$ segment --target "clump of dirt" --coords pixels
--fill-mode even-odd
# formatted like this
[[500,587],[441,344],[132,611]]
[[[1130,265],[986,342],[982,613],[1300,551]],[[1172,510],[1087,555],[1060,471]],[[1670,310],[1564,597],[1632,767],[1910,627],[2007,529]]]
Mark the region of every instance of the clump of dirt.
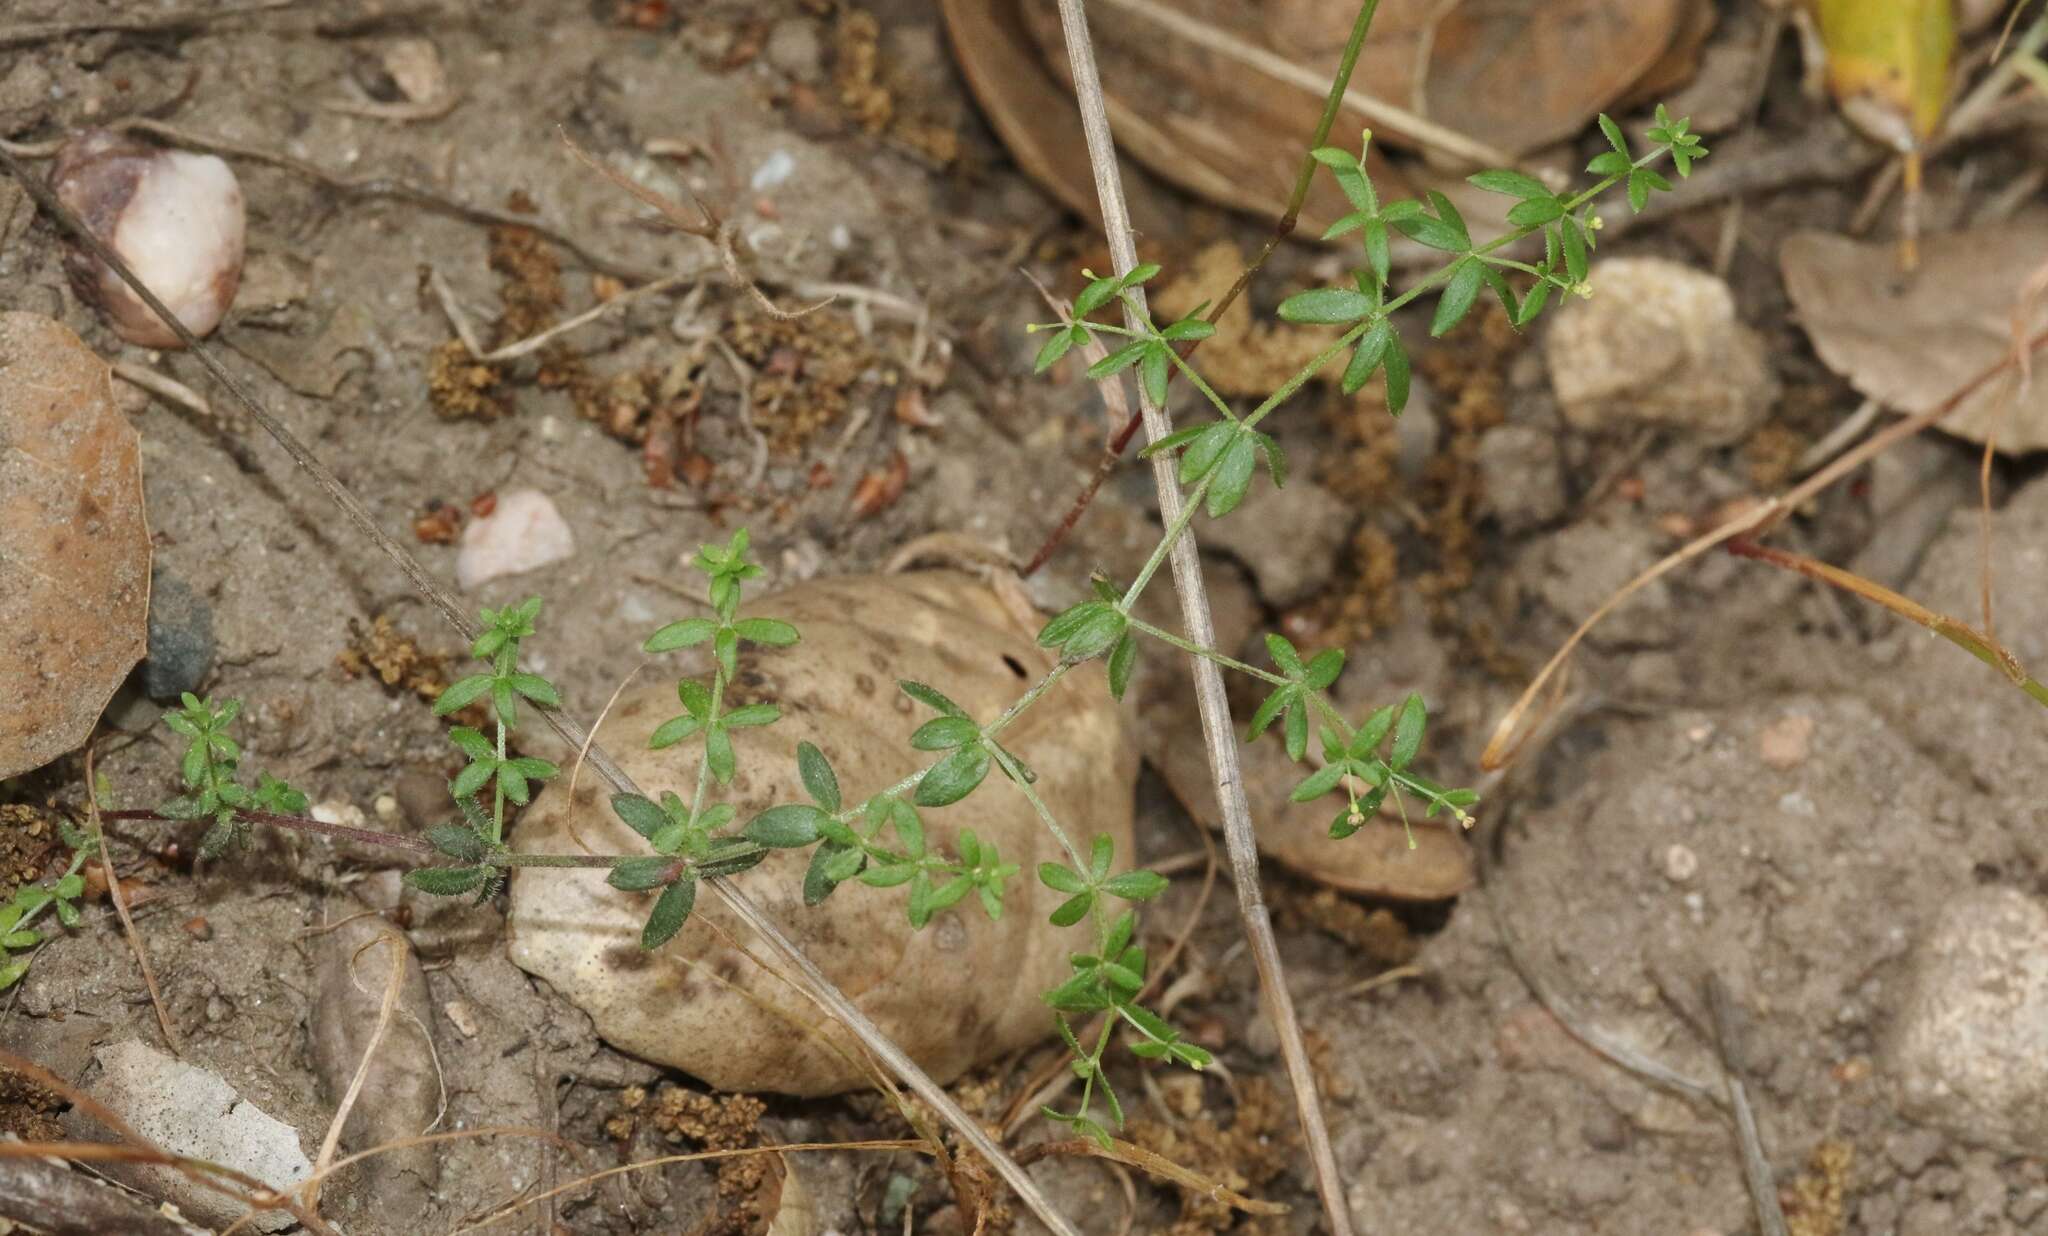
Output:
[[1806,1168],[1779,1196],[1785,1213],[1788,1236],[1841,1236],[1845,1230],[1847,1188],[1854,1159],[1854,1147],[1849,1143],[1831,1138],[1820,1142],[1810,1154]]
[[1273,886],[1272,899],[1279,925],[1289,930],[1313,928],[1346,943],[1352,950],[1373,962],[1390,966],[1401,965],[1413,960],[1421,945],[1405,923],[1386,907],[1369,907],[1341,896],[1329,888],[1310,889],[1293,882]]
[[11,896],[16,887],[39,877],[54,848],[60,844],[56,816],[29,804],[0,804],[0,897]]
[[497,367],[480,362],[471,356],[461,339],[451,339],[435,347],[429,357],[427,378],[429,401],[436,414],[448,420],[468,419],[493,420],[508,415],[512,409],[504,373]]
[[895,98],[881,80],[880,66],[879,25],[874,15],[862,9],[849,7],[841,11],[835,23],[833,42],[838,51],[833,77],[841,105],[855,124],[871,136],[879,135],[887,129],[895,114]]
[[[1177,1126],[1146,1116],[1133,1116],[1127,1127],[1130,1141],[1239,1193],[1253,1195],[1279,1176],[1293,1156],[1300,1152],[1291,1100],[1282,1094],[1262,1075],[1247,1076],[1240,1090],[1235,1114],[1226,1127],[1206,1113]],[[1190,1191],[1182,1191],[1180,1216],[1165,1231],[1167,1236],[1203,1236],[1223,1232],[1277,1234],[1286,1230],[1282,1219],[1241,1215],[1221,1201]]]
[[448,658],[446,654],[424,651],[414,636],[400,632],[388,614],[378,614],[367,631],[352,618],[349,623],[350,642],[336,657],[336,665],[350,680],[372,674],[387,687],[409,691],[430,702],[439,696],[448,683]]
[[0,1067],[0,1135],[11,1135],[25,1141],[55,1142],[65,1140],[64,1129],[55,1115],[68,1105],[62,1096],[16,1071]]
[[1770,423],[1761,427],[1743,444],[1741,453],[1747,468],[1751,484],[1761,490],[1776,490],[1790,480],[1796,470],[1798,462],[1811,440],[1804,435],[1782,424]]
[[1399,588],[1404,582],[1422,598],[1433,624],[1458,632],[1489,662],[1494,641],[1486,631],[1471,631],[1458,599],[1476,578],[1480,540],[1477,527],[1483,490],[1477,455],[1482,434],[1505,420],[1506,371],[1524,341],[1498,307],[1490,304],[1417,356],[1414,367],[1434,392],[1441,438],[1417,479],[1406,482],[1396,466],[1400,449],[1397,422],[1386,414],[1372,383],[1354,399],[1331,400],[1325,407],[1325,419],[1338,447],[1325,456],[1317,480],[1339,497],[1373,510],[1396,505],[1421,537],[1419,560],[1403,564],[1400,547],[1384,523],[1367,522],[1354,536],[1351,569],[1320,605],[1314,623],[1328,633],[1322,637],[1342,644],[1392,624],[1399,611]]
[[[1241,297],[1216,322],[1216,334],[1203,343],[1199,355],[1201,376],[1218,392],[1230,397],[1263,398],[1281,386],[1332,342],[1328,331],[1271,320],[1254,320],[1248,299]],[[1198,251],[1179,273],[1159,289],[1154,303],[1159,322],[1194,314],[1205,302],[1214,303],[1231,287],[1245,266],[1245,256],[1233,241],[1219,240]],[[1325,367],[1321,375],[1331,378],[1341,373],[1341,358]]]
[[[878,371],[883,359],[857,329],[850,316],[829,307],[792,320],[752,310],[741,310],[731,323],[728,339],[734,349],[757,368],[751,391],[754,419],[768,437],[771,450],[784,455],[796,454],[822,429],[838,421],[848,408],[851,391],[872,371]],[[894,379],[888,372],[875,373],[883,383]]]
[[[759,1123],[767,1108],[761,1100],[748,1094],[706,1094],[663,1082],[652,1095],[639,1085],[621,1091],[619,1111],[604,1123],[605,1131],[623,1144],[644,1131],[672,1145],[690,1145],[709,1151],[741,1150],[763,1144]],[[762,1212],[776,1200],[769,1188],[777,1174],[772,1155],[749,1155],[718,1160],[717,1191],[726,1206],[708,1225],[693,1229],[707,1236],[741,1236],[759,1230],[772,1215]]]

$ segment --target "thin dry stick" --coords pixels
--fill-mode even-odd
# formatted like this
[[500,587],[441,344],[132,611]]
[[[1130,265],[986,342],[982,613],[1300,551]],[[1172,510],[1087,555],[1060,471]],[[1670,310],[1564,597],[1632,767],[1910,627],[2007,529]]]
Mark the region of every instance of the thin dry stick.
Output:
[[186,386],[146,365],[124,360],[115,360],[110,366],[115,376],[143,390],[189,410],[203,418],[212,419],[212,410],[207,400]]
[[1036,1144],[1019,1153],[1026,1163],[1049,1157],[1091,1157],[1135,1167],[1152,1176],[1168,1180],[1198,1195],[1251,1215],[1274,1216],[1290,1213],[1286,1205],[1247,1197],[1155,1153],[1131,1143],[1113,1138],[1107,1148],[1090,1138],[1077,1138]]
[[[191,331],[139,279],[125,261],[9,153],[0,150],[0,163],[44,210],[141,298],[257,423],[275,439],[360,532],[385,554],[468,645],[478,632],[461,607],[413,555],[380,528],[367,509],[289,428],[272,415]],[[989,1163],[1025,1206],[1058,1236],[1079,1236],[1074,1227],[1016,1161],[817,967],[752,899],[722,876],[709,876],[700,881],[787,964],[818,1001]],[[619,793],[641,793],[638,787],[599,745],[589,746],[587,760]],[[588,735],[581,725],[560,710],[542,708],[541,715],[568,745],[581,747]]]
[[1763,502],[1692,541],[1639,574],[1607,599],[1572,632],[1497,724],[1481,756],[1481,768],[1492,772],[1511,762],[1520,745],[1519,735],[1537,698],[1589,632],[1612,611],[1652,581],[1711,549],[1741,536],[1756,539],[1825,488],[1872,457],[1954,413],[1964,401],[1989,382],[2018,365],[2017,356],[2028,354],[2048,343],[2048,331],[2040,332],[1996,363],[1979,372],[1948,397],[1923,412],[1898,421],[1851,450],[1786,493]]
[[[379,945],[387,946],[392,955],[392,962],[373,1030],[357,1067],[324,1136],[315,1164],[315,1172],[323,1174],[332,1161],[345,1123],[357,1100],[394,1014],[403,985],[409,948],[397,932],[386,929],[356,951],[348,962],[349,981],[355,982],[354,965],[364,952]],[[303,1187],[307,1208],[317,1212],[320,1183],[315,1179]]]
[[1735,1032],[1732,1003],[1724,985],[1710,972],[1705,981],[1705,993],[1713,1024],[1715,1046],[1722,1060],[1727,1100],[1733,1116],[1745,1178],[1762,1236],[1788,1236],[1786,1221],[1778,1199],[1776,1185],[1762,1147],[1760,1133],[1744,1085],[1734,1066],[1732,1041]]
[[[1112,8],[1119,8],[1174,32],[1192,43],[1279,81],[1320,96],[1330,83],[1310,69],[1238,39],[1230,33],[1153,0],[1101,0]],[[1508,152],[1431,120],[1419,114],[1358,90],[1346,90],[1342,97],[1344,106],[1373,123],[1383,125],[1424,146],[1483,167],[1515,167],[1518,161]]]
[[88,793],[88,820],[108,887],[108,894],[123,927],[124,934],[137,960],[153,1010],[165,1039],[173,1054],[182,1057],[182,1047],[162,1000],[144,944],[134,925],[119,878],[113,865],[104,834],[95,786],[94,765],[95,751],[88,742],[85,759],[85,776]]
[[538,350],[558,337],[640,300],[664,293],[696,280],[695,274],[671,275],[631,289],[599,303],[587,310],[528,337],[487,352],[482,351],[473,327],[438,269],[430,268],[429,282],[444,312],[474,359],[485,364],[520,358]]
[[[1321,1110],[1315,1082],[1260,885],[1256,841],[1239,767],[1236,737],[1219,669],[1206,658],[1190,658],[1198,706],[1245,932],[1293,1088],[1304,1137],[1315,1170],[1317,1189],[1333,1236],[1351,1236],[1352,1229],[1343,1186]],[[1136,267],[1137,257],[1082,0],[1059,0],[1063,37],[1075,86],[1104,223],[1118,277]],[[1169,555],[1187,637],[1200,647],[1214,646],[1216,639],[1195,539],[1191,530],[1176,538]],[[1170,528],[1178,525],[1183,506],[1174,460],[1162,453],[1151,460],[1162,522]],[[1148,440],[1157,441],[1172,431],[1171,421],[1140,383],[1139,400]],[[1145,299],[1142,287],[1132,289],[1125,311],[1127,325],[1136,331],[1145,325]]]

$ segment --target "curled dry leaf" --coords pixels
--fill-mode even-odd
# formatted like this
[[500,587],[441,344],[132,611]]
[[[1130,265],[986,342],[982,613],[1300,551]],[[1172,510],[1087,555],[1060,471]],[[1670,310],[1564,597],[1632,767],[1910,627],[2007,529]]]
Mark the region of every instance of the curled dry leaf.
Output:
[[35,768],[83,743],[118,684],[145,653],[151,550],[143,502],[138,435],[115,407],[109,367],[64,326],[39,314],[0,313],[0,632],[0,778]]
[[[2048,263],[2048,211],[2036,209],[1997,224],[1930,238],[1923,245],[1919,270],[1901,274],[1889,245],[1815,232],[1793,235],[1781,248],[1780,266],[1798,317],[1823,361],[1863,394],[1898,412],[1915,415],[1936,405],[2011,350],[2016,327],[2029,336],[2048,327],[2048,304],[2030,289]],[[1938,424],[1940,429],[1979,444],[1995,426],[1998,450],[2014,455],[2048,448],[2048,383],[2037,381],[2022,393],[2010,377],[1988,383]]]
[[[1602,110],[1630,99],[1644,85],[1669,86],[1687,78],[1711,18],[1711,5],[1697,0],[1383,0],[1351,86],[1518,156],[1570,136]],[[1170,5],[1092,4],[1088,14],[1116,138],[1139,162],[1168,181],[1219,204],[1272,216],[1283,208],[1323,104],[1323,92],[1276,80],[1188,36],[1197,26],[1257,53],[1272,55],[1329,79],[1348,39],[1356,6],[1319,0],[1178,0]],[[1069,206],[1094,217],[1092,182],[1080,157],[1056,0],[945,0],[955,51],[977,96],[1021,166]],[[1326,176],[1317,179],[1302,217],[1317,232],[1347,209]],[[1405,194],[1400,175],[1376,156],[1372,172],[1385,197]],[[1355,147],[1362,118],[1347,110],[1333,129],[1331,141]],[[1375,125],[1390,141],[1408,142],[1397,126]],[[1017,49],[1020,32],[1036,46]],[[1166,234],[1138,219],[1142,232]]]
[[[742,655],[732,703],[775,703],[783,712],[777,725],[735,734],[740,771],[725,793],[742,823],[772,805],[808,802],[793,755],[798,741],[810,741],[826,754],[848,796],[876,792],[930,762],[907,740],[933,713],[896,689],[898,678],[928,682],[984,721],[1008,706],[1048,664],[1029,630],[1016,622],[987,584],[951,571],[811,581],[749,604],[746,612],[788,620],[803,634],[796,646]],[[904,892],[848,882],[817,908],[803,906],[800,888],[810,852],[786,849],[734,879],[876,1024],[940,1082],[1052,1032],[1040,994],[1066,975],[1066,954],[1084,941],[1045,924],[1057,897],[1028,877],[1042,861],[1068,861],[1025,800],[997,774],[961,805],[922,812],[929,843],[954,852],[963,825],[1022,867],[993,923],[971,897],[914,932],[906,922]],[[548,981],[592,1017],[601,1036],[620,1048],[692,1074],[721,1089],[820,1095],[868,1085],[854,1041],[789,984],[751,961],[762,952],[715,898],[703,896],[678,938],[651,954],[638,947],[648,896],[613,890],[596,871],[515,873],[511,883],[510,950],[515,963]],[[1109,834],[1122,862],[1130,860],[1136,759],[1098,666],[1073,670],[1003,734],[1005,746],[1039,774],[1036,787],[1056,817],[1076,837]],[[699,750],[692,742],[653,752],[645,744],[656,725],[679,711],[673,687],[647,687],[620,696],[598,736],[646,793],[693,793]],[[575,851],[572,831],[599,852],[634,852],[645,844],[611,813],[593,778],[585,776],[572,803],[561,786],[544,791],[519,823],[516,842],[523,851]]]

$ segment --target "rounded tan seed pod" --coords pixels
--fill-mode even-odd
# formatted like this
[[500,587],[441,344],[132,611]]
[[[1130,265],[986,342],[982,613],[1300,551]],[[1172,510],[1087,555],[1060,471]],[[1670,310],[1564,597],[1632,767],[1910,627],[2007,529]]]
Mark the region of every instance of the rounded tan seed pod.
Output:
[[[233,301],[241,273],[246,225],[243,196],[231,168],[217,157],[155,147],[107,130],[91,130],[74,137],[60,151],[52,178],[52,189],[110,246],[195,335],[204,336],[216,327]],[[130,342],[159,349],[181,346],[173,332],[114,272],[78,245],[67,250],[65,268],[80,296],[97,307],[116,332]]]

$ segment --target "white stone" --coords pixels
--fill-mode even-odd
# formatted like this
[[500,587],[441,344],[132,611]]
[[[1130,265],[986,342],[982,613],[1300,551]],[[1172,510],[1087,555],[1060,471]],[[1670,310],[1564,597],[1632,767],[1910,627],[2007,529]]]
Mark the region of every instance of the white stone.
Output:
[[1902,1110],[1913,1118],[1976,1145],[2025,1156],[2048,1155],[2048,907],[2012,888],[1980,888],[1948,905],[1912,951],[1906,995],[1884,1048],[1884,1060]]
[[[240,1171],[275,1189],[287,1189],[311,1177],[312,1168],[294,1128],[272,1117],[241,1097],[220,1075],[173,1058],[135,1039],[102,1047],[95,1056],[102,1072],[86,1091],[134,1127],[135,1131],[169,1153],[210,1161]],[[106,1169],[149,1193],[175,1203],[187,1216],[219,1229],[249,1213],[247,1207],[197,1183],[176,1170],[158,1165],[106,1165]],[[273,1233],[295,1223],[287,1211],[274,1209],[251,1221],[256,1227]]]
[[467,591],[491,579],[532,571],[571,556],[575,550],[572,532],[550,499],[536,490],[524,489],[501,494],[491,514],[470,523],[464,531],[458,553],[456,570],[458,585]]
[[1676,262],[1655,258],[1616,258],[1595,263],[1589,272],[1590,299],[1570,299],[1557,313],[1545,346],[1553,388],[1565,419],[1576,428],[1595,431],[1642,425],[1668,426],[1709,444],[1737,442],[1763,423],[1779,391],[1759,337],[1737,319],[1732,292],[1723,280]]

